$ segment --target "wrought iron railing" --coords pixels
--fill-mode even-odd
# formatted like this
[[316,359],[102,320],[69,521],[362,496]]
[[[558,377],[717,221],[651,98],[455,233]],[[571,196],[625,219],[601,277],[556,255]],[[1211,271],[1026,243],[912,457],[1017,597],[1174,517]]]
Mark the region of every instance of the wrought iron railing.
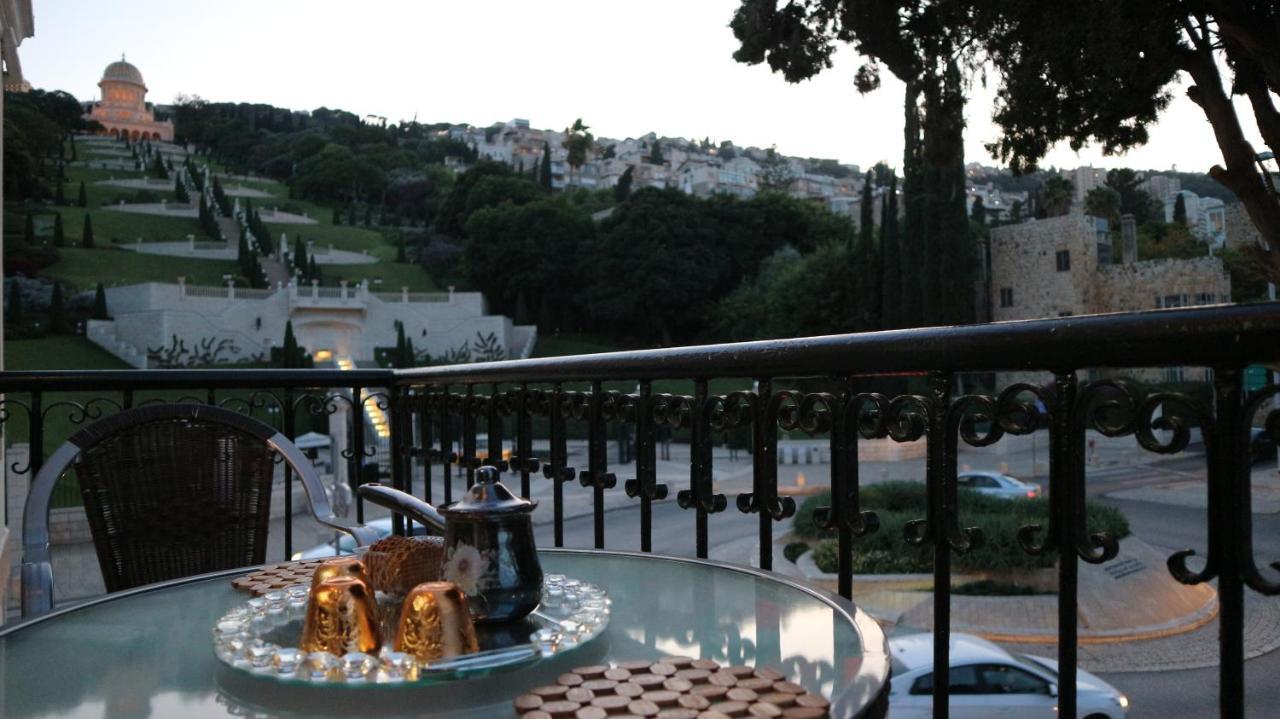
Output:
[[[389,411],[392,449],[386,473],[394,485],[433,501],[453,499],[456,470],[468,487],[482,461],[494,464],[528,497],[538,476],[552,483],[554,544],[563,545],[566,491],[591,492],[594,546],[605,547],[605,493],[622,492],[638,505],[640,549],[652,549],[653,503],[670,497],[695,517],[692,543],[699,558],[709,555],[709,525],[717,513],[740,512],[758,517],[759,567],[771,569],[774,528],[797,511],[795,501],[779,492],[777,447],[780,430],[820,436],[830,442],[830,506],[816,510],[814,520],[839,536],[838,592],[854,600],[852,562],[859,538],[878,531],[876,514],[860,507],[858,443],[870,438],[926,442],[925,514],[905,526],[903,545],[933,548],[934,717],[948,717],[951,560],[984,541],[983,527],[966,527],[958,515],[957,460],[960,444],[983,446],[1046,426],[1050,443],[1048,521],[1017,530],[1016,542],[1022,553],[1057,556],[1058,604],[1059,716],[1076,716],[1079,562],[1106,563],[1117,556],[1117,539],[1085,526],[1086,433],[1093,430],[1109,437],[1133,436],[1140,447],[1162,455],[1182,450],[1197,428],[1204,439],[1207,475],[1207,552],[1199,570],[1189,564],[1191,549],[1168,557],[1168,571],[1181,583],[1217,582],[1220,611],[1220,707],[1222,716],[1243,716],[1244,689],[1243,603],[1245,590],[1280,595],[1280,581],[1263,575],[1252,556],[1249,445],[1255,426],[1280,436],[1276,386],[1245,392],[1242,371],[1248,364],[1280,362],[1280,304],[1257,304],[862,334],[386,371],[276,371],[270,370],[14,372],[0,374],[0,419],[11,432],[24,414],[33,460],[16,471],[33,475],[49,445],[45,427],[56,410],[67,409],[70,423],[81,423],[110,410],[153,401],[196,401],[222,404],[264,416],[294,438],[307,418],[325,416],[361,396]],[[728,430],[749,433],[753,465],[751,490],[731,498],[714,491],[712,435]],[[1128,370],[1180,366],[1207,368],[1211,394],[1151,391],[1123,378]],[[673,488],[658,480],[658,437],[674,430],[691,444],[687,485]],[[620,482],[608,467],[607,445],[619,425],[630,429],[635,439],[635,475]],[[373,456],[364,421],[352,421],[346,459],[351,477],[363,478]],[[587,439],[586,467],[569,466],[569,440]],[[711,388],[722,379],[737,379],[737,389],[716,394]],[[1013,374],[1046,372],[1046,383],[1026,383]],[[959,392],[960,377],[987,390]],[[534,439],[548,442],[546,456],[534,457]],[[692,391],[669,392],[675,379]],[[287,523],[284,552],[293,551]]]

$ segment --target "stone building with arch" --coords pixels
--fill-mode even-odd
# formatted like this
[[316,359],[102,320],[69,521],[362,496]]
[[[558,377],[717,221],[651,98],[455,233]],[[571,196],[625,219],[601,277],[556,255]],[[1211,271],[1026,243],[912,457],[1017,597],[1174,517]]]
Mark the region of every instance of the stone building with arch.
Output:
[[145,100],[147,89],[140,72],[135,66],[127,62],[123,55],[120,61],[110,63],[106,68],[98,85],[101,91],[101,99],[93,104],[85,119],[97,121],[103,126],[102,134],[117,137],[123,136],[131,141],[144,140],[172,142],[174,137],[174,128],[172,122],[155,120],[154,112]]

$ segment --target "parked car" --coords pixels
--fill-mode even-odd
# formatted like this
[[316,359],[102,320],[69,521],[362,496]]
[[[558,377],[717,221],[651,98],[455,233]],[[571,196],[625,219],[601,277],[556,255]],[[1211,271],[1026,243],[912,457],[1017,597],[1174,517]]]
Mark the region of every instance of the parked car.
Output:
[[[1057,719],[1058,674],[1056,661],[1048,658],[1012,653],[982,638],[962,633],[952,633],[950,652],[950,716],[956,719],[976,719],[996,716],[1014,719]],[[889,719],[926,719],[930,717],[933,686],[932,633],[889,638],[889,645],[893,670]],[[1114,687],[1089,672],[1077,670],[1077,719],[1123,719],[1127,717],[1128,699]]]
[[1268,432],[1262,428],[1253,428],[1250,445],[1250,459],[1252,464],[1275,461],[1277,457],[1277,445]]
[[958,487],[973,489],[983,494],[1010,499],[1027,498],[1037,498],[1041,496],[1041,488],[1038,484],[1026,482],[1011,476],[997,472],[989,471],[969,471],[958,474]]
[[[335,533],[335,538],[327,542],[293,554],[291,559],[295,560],[319,558],[341,555],[354,554],[355,544],[354,538],[350,535],[345,533]],[[380,538],[390,536],[392,532],[392,521],[390,517],[384,517],[367,522],[366,526],[378,532]],[[428,528],[415,522],[412,528],[412,536],[429,534]]]

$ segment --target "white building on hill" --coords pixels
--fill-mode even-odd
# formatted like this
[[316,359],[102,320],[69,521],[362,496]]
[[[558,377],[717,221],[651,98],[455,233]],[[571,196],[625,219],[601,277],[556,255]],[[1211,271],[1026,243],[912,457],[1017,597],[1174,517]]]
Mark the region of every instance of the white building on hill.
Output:
[[481,293],[370,292],[366,285],[339,288],[295,285],[263,290],[194,286],[179,284],[147,283],[106,289],[110,321],[89,321],[86,332],[89,339],[136,368],[165,367],[269,360],[271,347],[282,345],[287,320],[292,322],[296,339],[320,365],[328,362],[375,366],[377,348],[396,347],[396,324],[402,322],[407,340],[411,340],[417,355],[458,362],[528,357],[536,340],[536,326],[515,326],[509,317],[489,314]]

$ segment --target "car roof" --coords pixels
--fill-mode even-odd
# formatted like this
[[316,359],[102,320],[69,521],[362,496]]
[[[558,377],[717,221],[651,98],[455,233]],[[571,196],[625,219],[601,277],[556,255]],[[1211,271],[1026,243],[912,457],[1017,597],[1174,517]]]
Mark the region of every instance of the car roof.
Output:
[[[1008,652],[992,642],[973,635],[961,633],[952,633],[950,640],[950,657],[953,665],[996,660],[1008,662],[1011,658]],[[888,642],[892,658],[898,660],[910,671],[933,664],[933,633],[920,633],[906,636],[891,637]]]
[[1009,480],[1020,483],[1023,481],[1013,476],[996,471],[984,470],[971,470],[957,473],[959,477],[970,476],[980,476],[987,477],[999,480]]

